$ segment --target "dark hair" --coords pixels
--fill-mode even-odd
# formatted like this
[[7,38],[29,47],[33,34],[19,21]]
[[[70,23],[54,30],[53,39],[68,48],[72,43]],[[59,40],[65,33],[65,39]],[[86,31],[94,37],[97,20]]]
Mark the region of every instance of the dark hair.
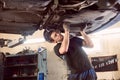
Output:
[[53,39],[51,37],[52,32],[57,31],[54,29],[48,29],[50,30],[45,29],[43,35],[46,41],[51,42],[53,42]]

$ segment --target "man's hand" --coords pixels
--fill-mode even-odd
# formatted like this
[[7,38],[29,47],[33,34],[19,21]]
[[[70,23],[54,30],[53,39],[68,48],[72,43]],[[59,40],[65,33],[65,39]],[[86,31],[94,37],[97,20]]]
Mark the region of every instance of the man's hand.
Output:
[[87,27],[87,25],[84,25],[84,27],[81,27],[80,29],[80,33],[83,37],[83,33],[87,35],[85,31]]
[[83,25],[80,27],[80,31],[85,31],[87,28],[87,24],[84,24],[86,25]]
[[80,32],[84,39],[83,42],[83,46],[85,47],[92,48],[94,46],[92,41],[88,35],[86,34],[84,30],[80,31]]
[[63,23],[63,27],[64,31],[70,31],[70,27],[68,26],[71,24],[67,23]]

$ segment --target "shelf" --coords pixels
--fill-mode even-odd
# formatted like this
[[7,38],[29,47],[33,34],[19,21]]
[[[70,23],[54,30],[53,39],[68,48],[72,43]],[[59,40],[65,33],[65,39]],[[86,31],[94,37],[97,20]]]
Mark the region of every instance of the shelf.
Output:
[[38,76],[19,76],[17,77],[10,77],[13,78],[36,78]]
[[28,67],[33,66],[37,66],[37,63],[34,63],[30,64],[19,64],[7,66],[4,67],[6,68],[19,67]]
[[43,69],[45,73],[46,69],[46,66],[44,68],[44,65],[46,65],[46,58],[46,52],[41,52],[41,54],[37,53],[29,54],[23,54],[11,55],[7,55],[6,58],[4,65],[4,75],[3,73],[4,79],[2,80],[38,80],[38,73],[41,71],[39,70],[43,71]]
[[38,55],[37,53],[33,54],[28,54],[30,53],[26,54],[21,54],[13,55],[15,54],[9,55],[5,56],[8,58],[16,57],[25,56],[27,56]]
[[37,76],[19,76],[15,77],[8,77],[4,79],[10,79],[21,78],[37,78]]

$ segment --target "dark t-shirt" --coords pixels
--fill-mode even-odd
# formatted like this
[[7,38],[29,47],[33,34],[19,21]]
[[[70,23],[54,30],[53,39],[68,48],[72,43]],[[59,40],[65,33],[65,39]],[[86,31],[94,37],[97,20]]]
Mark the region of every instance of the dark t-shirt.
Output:
[[81,73],[91,68],[92,68],[92,67],[88,58],[88,57],[82,48],[82,43],[83,39],[76,37],[74,37],[70,39],[69,47],[68,52],[64,54],[60,54],[59,51],[59,49],[61,45],[61,43],[58,43],[54,48],[54,50],[57,56],[60,57],[60,58],[65,60],[68,66],[71,71],[71,73]]

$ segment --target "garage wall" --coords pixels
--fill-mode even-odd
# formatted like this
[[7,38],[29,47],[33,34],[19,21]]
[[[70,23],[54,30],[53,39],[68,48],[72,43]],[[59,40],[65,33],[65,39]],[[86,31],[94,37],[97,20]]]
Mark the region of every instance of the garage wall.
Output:
[[[14,48],[6,48],[8,47],[0,48],[1,53],[2,52],[9,52],[13,54],[14,54],[22,50],[26,47],[30,47],[32,50],[36,50],[40,47],[46,47],[47,49],[48,54],[47,55],[48,59],[47,57],[48,69],[48,80],[66,80],[67,76],[67,72],[66,68],[65,63],[56,56],[53,51],[53,46],[56,44],[51,44],[47,42],[43,42],[43,43],[25,44],[23,44],[18,46]],[[118,33],[114,35],[105,35],[93,36],[90,37],[94,38],[99,39],[101,46],[100,44],[101,49],[99,51],[97,50],[90,51],[86,52],[90,54],[87,55],[90,57],[107,56],[116,54],[118,59],[118,69],[120,66],[120,44],[119,46],[120,41],[120,37],[117,36],[120,36],[120,33]],[[114,79],[120,79],[120,68],[119,71],[105,72],[97,72],[98,78],[100,80],[105,79],[109,80]],[[6,34],[0,34],[1,39],[2,38],[17,39],[22,36],[8,34],[10,35]],[[28,38],[39,38],[43,37],[42,34],[43,31],[39,31],[35,32],[32,36],[28,36]]]
[[120,44],[119,46],[120,40],[120,33],[116,33],[114,34],[105,34],[97,36],[93,36],[100,39],[101,49],[100,51],[94,51],[93,53],[89,54],[89,57],[95,57],[106,56],[117,55],[118,63],[118,71],[113,71],[101,72],[97,72],[98,78],[99,80],[104,79],[111,80],[115,79],[113,80],[119,80],[120,78],[119,74],[120,76]]

